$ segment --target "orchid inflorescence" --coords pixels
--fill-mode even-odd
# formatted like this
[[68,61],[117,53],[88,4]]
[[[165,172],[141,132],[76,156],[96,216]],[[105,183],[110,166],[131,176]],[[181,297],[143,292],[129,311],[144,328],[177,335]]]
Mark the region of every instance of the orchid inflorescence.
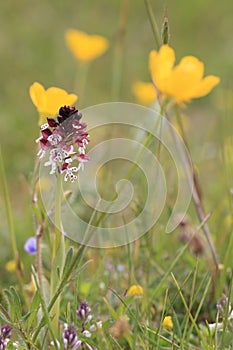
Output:
[[[51,166],[50,174],[61,173],[65,173],[64,180],[73,182],[77,179],[77,175],[73,174],[84,168],[84,163],[90,160],[89,156],[85,154],[86,145],[89,143],[89,136],[86,130],[86,123],[80,121],[82,114],[74,107],[64,106],[59,109],[59,114],[56,121],[54,118],[47,118],[47,123],[41,126],[41,137],[36,140],[40,143],[40,150],[37,155],[42,159],[49,151],[49,160],[45,162],[45,166]],[[73,161],[78,162],[77,166],[73,166]]]

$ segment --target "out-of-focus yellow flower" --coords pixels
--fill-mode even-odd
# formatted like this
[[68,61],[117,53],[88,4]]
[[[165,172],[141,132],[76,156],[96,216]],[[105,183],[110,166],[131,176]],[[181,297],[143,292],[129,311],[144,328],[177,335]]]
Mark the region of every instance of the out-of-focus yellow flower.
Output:
[[86,62],[90,61],[102,55],[109,47],[109,43],[107,39],[99,35],[89,35],[84,32],[72,29],[70,29],[65,32],[65,37],[67,45],[77,60],[81,61]]
[[6,271],[11,272],[17,271],[16,270],[16,265],[15,260],[11,260],[7,262],[5,266]]
[[140,103],[147,106],[151,105],[156,99],[157,97],[155,89],[152,83],[142,82],[143,81],[138,81],[134,83],[132,87],[132,90],[134,94]]
[[153,80],[161,94],[174,99],[176,103],[181,104],[185,102],[189,102],[191,99],[201,97],[206,95],[219,83],[220,79],[215,76],[208,76],[203,79],[204,71],[204,64],[195,57],[193,56],[187,56],[183,57],[178,65],[174,67],[175,59],[175,53],[173,49],[167,45],[163,45],[158,52],[153,50],[150,54],[149,61],[150,72]]
[[132,285],[129,289],[127,293],[129,297],[130,296],[143,296],[144,290],[143,292],[143,288],[139,285]]
[[74,104],[78,98],[78,96],[74,94],[68,94],[65,90],[55,87],[51,87],[46,90],[40,83],[34,82],[30,87],[29,91],[31,99],[33,103],[36,107],[40,115],[39,125],[43,124],[46,120],[47,117],[53,117],[57,114],[60,107],[64,105],[68,105],[70,106]]
[[173,324],[171,316],[166,316],[163,321],[162,324],[163,328],[169,331],[171,331],[173,327]]

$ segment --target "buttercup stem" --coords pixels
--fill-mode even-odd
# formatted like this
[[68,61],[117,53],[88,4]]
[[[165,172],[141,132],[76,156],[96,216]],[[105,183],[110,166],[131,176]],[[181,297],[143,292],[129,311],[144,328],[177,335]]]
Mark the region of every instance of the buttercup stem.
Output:
[[[62,189],[62,178],[61,174],[58,174],[57,177],[56,193],[55,206],[55,221],[54,238],[52,252],[51,277],[50,296],[50,300],[52,299],[57,289],[57,285],[58,285],[60,281],[60,277],[58,274],[58,269],[60,276],[64,266],[65,254],[65,241],[64,236],[62,231],[61,216]],[[54,331],[55,336],[58,337],[59,333],[59,325],[60,303],[60,295],[56,301],[51,311],[51,314],[53,318],[52,323]]]
[[[194,180],[193,183],[193,187],[192,196],[196,209],[200,222],[203,222],[206,216],[203,208],[203,204],[199,194],[200,192],[197,187],[198,186],[199,188],[200,184],[195,181],[196,176],[192,166],[192,176]],[[213,259],[215,266],[215,272],[217,276],[219,272],[219,267],[218,258],[213,241],[212,240],[208,224],[205,222],[202,228],[209,246]],[[178,108],[176,108],[176,114],[177,120],[179,125],[182,138],[186,146],[188,151],[189,151],[188,143],[187,142],[185,136],[183,125],[180,116]],[[167,113],[166,116],[169,121],[169,117]],[[187,173],[187,174],[190,178],[190,174]]]

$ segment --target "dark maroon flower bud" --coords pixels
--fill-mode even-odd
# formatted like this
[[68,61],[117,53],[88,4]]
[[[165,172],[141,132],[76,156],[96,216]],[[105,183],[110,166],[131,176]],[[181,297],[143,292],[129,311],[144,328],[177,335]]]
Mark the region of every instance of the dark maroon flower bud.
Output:
[[41,140],[40,138],[40,145],[42,150],[47,150],[50,146],[51,145],[49,141],[46,139],[42,138]]
[[59,109],[59,117],[58,115],[57,119],[60,124],[65,120],[72,116],[73,115],[75,115],[75,119],[78,120],[80,120],[82,116],[82,114],[73,106],[74,107],[68,106],[64,106]]
[[46,128],[47,129],[43,129],[42,128],[41,133],[43,137],[43,139],[47,140],[50,135],[52,135],[52,131],[50,129]]
[[65,163],[67,162],[63,163],[61,167],[61,171],[63,171],[67,169],[69,164],[70,163]]
[[63,119],[66,119],[70,117],[72,115],[78,112],[78,110],[73,106],[74,107],[70,106],[64,106],[60,108],[59,111],[59,115],[63,117],[65,118]]
[[51,127],[56,127],[60,124],[56,122],[55,119],[51,118],[47,118],[48,125]]

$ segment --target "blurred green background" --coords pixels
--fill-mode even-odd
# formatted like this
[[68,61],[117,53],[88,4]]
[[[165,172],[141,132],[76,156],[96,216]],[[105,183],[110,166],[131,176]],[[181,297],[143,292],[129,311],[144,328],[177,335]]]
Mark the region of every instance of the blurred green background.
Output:
[[[73,88],[78,78],[77,72],[80,68],[65,43],[64,33],[67,28],[79,29],[91,34],[99,34],[108,38],[110,42],[108,53],[92,62],[83,99],[78,101],[78,108],[82,109],[95,104],[113,101],[111,90],[113,75],[113,61],[115,41],[122,3],[128,3],[128,13],[122,63],[120,93],[118,100],[123,101],[136,102],[131,89],[132,83],[137,80],[149,81],[148,66],[148,55],[151,49],[155,48],[155,43],[143,0],[132,0],[126,1],[110,0],[50,0],[31,1],[25,0],[9,0],[1,3],[0,20],[0,71],[1,83],[0,94],[1,142],[14,211],[19,243],[21,248],[26,238],[34,234],[30,206],[30,193],[27,181],[33,169],[36,152],[35,140],[39,134],[37,112],[30,99],[28,91],[30,85],[37,80],[46,87],[55,86],[80,94]],[[188,134],[192,155],[200,171],[200,176],[204,184],[205,196],[211,203],[211,209],[216,208],[227,193],[226,183],[223,176],[223,167],[221,159],[221,149],[224,139],[232,134],[232,116],[233,46],[232,41],[233,23],[232,19],[233,7],[232,0],[215,1],[211,0],[197,0],[193,1],[179,0],[151,0],[152,5],[159,27],[163,22],[164,12],[167,8],[171,35],[170,44],[176,51],[177,63],[182,56],[193,54],[205,63],[205,74],[220,75],[221,83],[209,96],[195,101],[185,110],[189,123]],[[1,208],[0,241],[9,246],[8,232],[3,204],[1,199]],[[10,258],[10,248],[1,252],[3,261]]]

